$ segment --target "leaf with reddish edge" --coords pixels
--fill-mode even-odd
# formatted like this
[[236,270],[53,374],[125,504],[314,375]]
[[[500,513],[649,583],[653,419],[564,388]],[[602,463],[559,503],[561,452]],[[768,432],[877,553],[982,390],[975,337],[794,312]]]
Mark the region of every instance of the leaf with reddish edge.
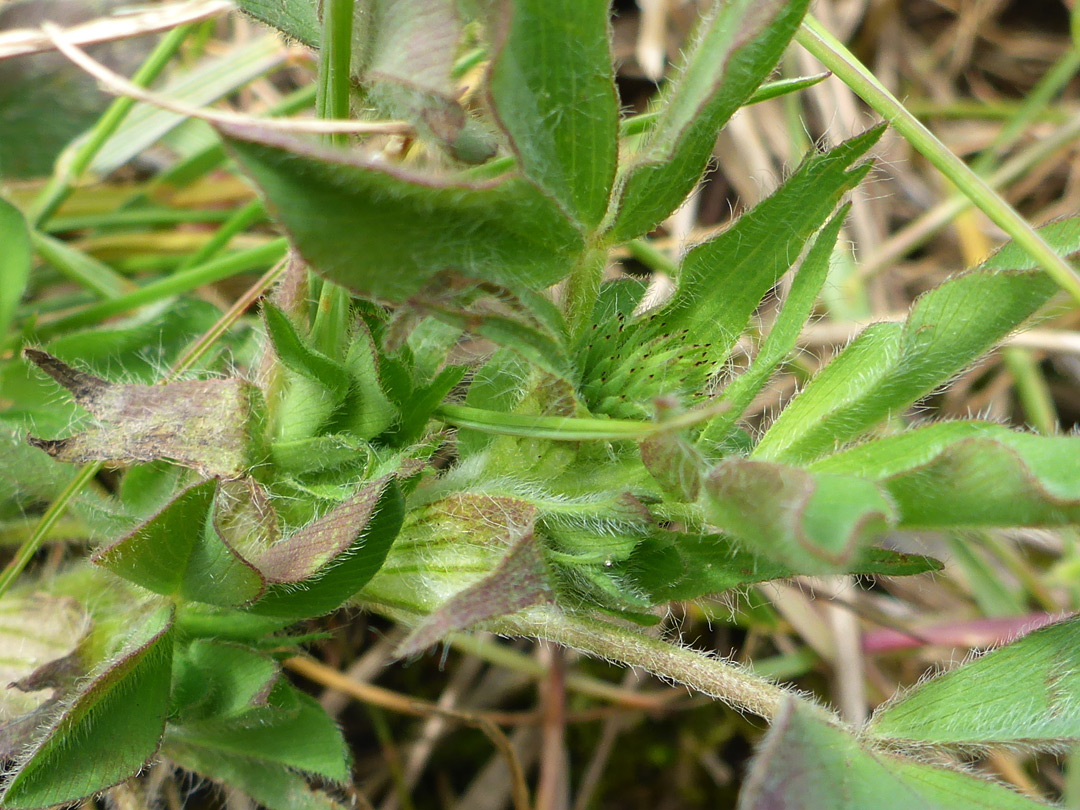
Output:
[[317,273],[354,291],[380,299],[400,302],[424,288],[436,275],[448,269],[476,279],[495,282],[511,289],[542,289],[562,279],[585,248],[583,235],[553,200],[528,181],[514,175],[488,181],[473,181],[456,174],[436,175],[389,163],[383,156],[337,150],[248,126],[221,126],[221,133],[242,167],[262,190],[276,219],[284,226],[297,250]]
[[875,482],[851,475],[815,474],[799,468],[732,457],[719,462],[705,479],[703,503],[708,521],[722,531],[742,540],[757,554],[781,562],[802,573],[826,573],[843,571],[858,563],[870,541],[895,522],[897,516],[891,503]]
[[288,538],[271,547],[255,563],[265,574],[270,584],[265,595],[247,609],[253,614],[296,619],[325,614],[339,607],[366,584],[381,568],[404,519],[404,499],[393,476],[385,476],[366,485],[354,496]]
[[42,808],[83,799],[137,774],[151,759],[158,749],[168,715],[173,649],[173,610],[162,607],[147,614],[117,658],[91,677],[83,688],[61,708],[49,724],[45,726],[6,782],[0,804],[7,809]]
[[411,632],[394,652],[399,657],[407,657],[418,653],[436,643],[450,633],[470,628],[482,622],[512,614],[529,607],[553,600],[554,593],[541,549],[530,527],[526,534],[516,541],[491,574],[450,598]]
[[218,492],[218,480],[211,479],[189,487],[180,493],[163,509],[129,534],[94,554],[91,561],[125,579],[161,595],[223,606],[239,606],[256,600],[264,592],[265,580],[261,572],[230,545],[217,529],[215,499]]
[[938,810],[1048,810],[1048,805],[1032,800],[1001,785],[959,771],[936,767],[865,746],[836,725],[816,707],[790,699],[781,707],[752,764],[738,803],[738,810]]
[[46,352],[27,348],[25,355],[58,383],[69,390],[76,402],[103,423],[103,427],[58,439],[29,438],[30,443],[60,461],[83,463],[94,461],[135,462],[165,459],[194,469],[206,476],[237,477],[261,460],[263,405],[258,387],[237,378],[174,382],[163,385],[119,385],[70,367]]

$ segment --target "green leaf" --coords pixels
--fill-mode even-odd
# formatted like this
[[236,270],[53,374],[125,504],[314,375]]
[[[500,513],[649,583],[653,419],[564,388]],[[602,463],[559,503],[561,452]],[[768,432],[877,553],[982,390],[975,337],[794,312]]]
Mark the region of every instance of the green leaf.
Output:
[[659,116],[637,158],[622,173],[613,238],[621,243],[651,231],[684,201],[704,171],[718,132],[776,66],[806,11],[808,0],[735,0],[726,3],[714,2],[710,11],[704,16],[677,71],[677,78],[666,88],[659,103]]
[[171,608],[160,608],[144,616],[119,656],[89,681],[40,734],[5,785],[0,801],[4,808],[44,808],[81,799],[135,775],[154,756],[163,733],[168,710],[173,641]]
[[[618,568],[625,576],[630,587],[647,596],[651,604],[688,600],[719,593],[749,584],[794,576],[796,571],[771,559],[746,551],[740,542],[721,535],[655,531],[638,543],[626,564]],[[846,573],[889,576],[905,576],[940,570],[941,564],[931,558],[915,555],[907,555],[883,549],[869,548],[858,563],[847,568]]]
[[21,300],[29,279],[32,257],[28,226],[20,211],[0,197],[0,337],[5,337],[13,319],[15,310]]
[[1074,710],[1080,697],[1080,621],[1074,618],[1035,630],[1013,642],[914,687],[911,691],[881,707],[875,714],[867,731],[876,738],[946,746],[976,747],[996,745],[1021,745],[1045,749],[1080,740],[1080,715]]
[[281,31],[289,37],[310,46],[318,48],[321,40],[322,27],[320,22],[318,0],[238,0],[237,4],[241,9],[257,19]]
[[[765,295],[795,262],[809,239],[826,223],[844,193],[855,187],[870,168],[870,163],[850,168],[878,139],[883,131],[880,126],[846,142],[827,153],[810,155],[774,194],[743,215],[721,235],[692,249],[682,261],[677,292],[666,305],[621,327],[609,343],[618,344],[600,351],[597,361],[583,370],[583,390],[593,410],[624,418],[643,416],[646,401],[664,394],[686,397],[699,396],[709,377],[719,369]],[[776,222],[785,223],[779,231]]]
[[227,127],[222,132],[244,168],[258,184],[299,251],[316,272],[356,292],[398,302],[427,288],[440,289],[442,272],[449,269],[475,278],[513,287],[543,288],[561,279],[584,248],[583,237],[557,205],[529,182],[513,176],[486,182],[469,182],[453,175],[437,176],[390,164],[382,156],[340,152],[249,127]]
[[753,763],[738,804],[739,810],[924,810],[1047,810],[1048,806],[1025,797],[1005,787],[959,771],[947,770],[861,746],[855,738],[834,726],[805,704],[788,701],[780,710]]
[[268,302],[263,302],[263,316],[278,359],[288,368],[325,388],[337,404],[343,401],[349,385],[348,377],[343,366],[309,346],[299,335],[294,325],[280,309]]
[[509,289],[488,283],[469,283],[467,279],[456,280],[447,278],[447,287],[410,298],[410,304],[426,314],[430,314],[444,322],[490,340],[500,346],[510,348],[547,372],[569,378],[573,374],[566,347],[567,327],[561,313],[545,295],[523,290],[516,294]]
[[825,573],[845,570],[859,561],[868,543],[896,521],[894,509],[884,492],[873,482],[851,475],[812,473],[798,468],[731,457],[716,465],[705,480],[703,499],[707,521],[718,529],[744,541],[753,552],[788,565],[798,573]]
[[618,103],[608,42],[609,22],[608,3],[595,0],[513,0],[503,6],[489,78],[490,101],[499,123],[506,132],[523,174],[551,195],[573,219],[592,230],[600,223],[607,210],[617,162]]
[[271,691],[280,676],[280,667],[272,657],[242,645],[216,639],[195,639],[182,652],[178,651],[175,657],[172,693],[172,714],[177,722],[181,723],[211,719],[225,719],[239,716],[256,707],[266,705]]
[[185,489],[161,511],[128,535],[95,553],[92,558],[93,562],[134,583],[162,595],[223,606],[234,606],[252,602],[263,593],[265,582],[260,571],[236,552],[221,535],[215,525],[215,499],[218,488],[217,479],[211,479]]
[[381,567],[402,523],[404,516],[404,502],[399,488],[389,475],[368,484],[353,497],[290,537],[269,548],[255,563],[271,584],[264,596],[248,609],[253,613],[264,616],[300,618],[325,614],[339,607],[369,581]]
[[898,413],[960,372],[1033,314],[1058,288],[1044,273],[1021,271],[973,271],[947,281],[916,300],[905,324],[879,324],[869,327],[809,383],[768,429],[753,454],[760,459],[806,463],[861,435],[891,414]]
[[351,380],[351,386],[341,413],[332,420],[331,426],[349,431],[362,440],[370,440],[390,427],[400,417],[400,413],[384,392],[381,381],[379,356],[372,337],[366,325],[359,321],[353,331],[352,338],[344,363]]
[[241,379],[216,379],[174,382],[163,385],[118,385],[72,368],[46,352],[27,348],[25,355],[47,374],[70,391],[75,401],[105,425],[65,438],[47,440],[31,437],[29,442],[58,460],[77,463],[96,461],[134,462],[167,459],[194,469],[207,476],[236,477],[261,460],[262,395],[257,387]]
[[728,438],[738,419],[769,380],[776,369],[795,348],[798,336],[812,312],[815,301],[828,275],[831,257],[842,225],[850,208],[849,204],[843,206],[816,238],[794,278],[782,309],[749,368],[728,384],[719,400],[730,405],[729,409],[709,422],[698,440],[705,445],[722,443]]
[[815,472],[850,474],[878,482],[896,505],[901,527],[932,528],[975,526],[1057,526],[1080,522],[1080,437],[1045,437],[1013,431],[1002,426],[983,422],[944,422],[876,440],[820,460],[809,468]]
[[349,773],[345,745],[334,722],[313,698],[294,689],[282,680],[277,682],[266,705],[230,719],[213,719],[170,726],[165,744],[171,749],[180,746],[205,749],[204,756],[221,756],[224,764],[238,756],[256,762],[296,769],[338,782],[346,780]]
[[512,614],[531,606],[546,602],[552,602],[554,594],[549,573],[539,544],[533,534],[531,525],[526,524],[524,536],[518,538],[491,573],[478,582],[453,595],[414,629],[395,651],[395,656],[404,657],[416,654],[433,645],[452,632],[468,629],[482,622]]
[[251,758],[247,753],[233,754],[214,748],[167,739],[163,747],[163,753],[179,766],[199,776],[239,790],[270,810],[340,810],[340,806],[324,793],[313,790],[301,775],[290,771],[271,761]]

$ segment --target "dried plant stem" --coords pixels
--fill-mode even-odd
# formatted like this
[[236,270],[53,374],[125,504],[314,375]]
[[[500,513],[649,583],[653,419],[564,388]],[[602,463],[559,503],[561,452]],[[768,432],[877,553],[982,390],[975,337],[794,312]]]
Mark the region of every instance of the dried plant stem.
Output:
[[[736,664],[677,643],[656,639],[611,623],[572,615],[555,608],[540,608],[501,620],[494,629],[499,632],[549,640],[582,652],[622,664],[641,668],[659,677],[677,682],[718,700],[737,710],[768,718],[772,718],[786,699],[804,699],[797,691],[773,683]],[[825,709],[819,709],[831,719],[836,720]]]

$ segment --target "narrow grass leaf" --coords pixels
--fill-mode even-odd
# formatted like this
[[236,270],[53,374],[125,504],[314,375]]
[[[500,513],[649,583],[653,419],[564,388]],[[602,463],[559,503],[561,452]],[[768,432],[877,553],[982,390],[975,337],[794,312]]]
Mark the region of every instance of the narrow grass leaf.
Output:
[[0,197],[0,339],[6,336],[16,309],[22,298],[29,279],[32,255],[28,226],[21,212],[5,200]]

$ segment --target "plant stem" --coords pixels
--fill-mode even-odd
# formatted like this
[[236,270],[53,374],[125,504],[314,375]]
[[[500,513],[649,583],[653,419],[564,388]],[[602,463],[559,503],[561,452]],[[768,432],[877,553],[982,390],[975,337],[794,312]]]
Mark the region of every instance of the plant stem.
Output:
[[998,195],[968,166],[945,146],[913,115],[909,112],[851,52],[809,15],[796,35],[796,40],[881,115],[918,151],[960,189],[978,208],[1007,233],[1064,289],[1080,303],[1080,276],[1032,227],[1029,223]]
[[218,229],[210,240],[197,250],[186,257],[177,268],[177,272],[181,272],[209,261],[229,243],[235,235],[245,230],[251,225],[266,217],[265,207],[260,199],[254,199],[234,212]]
[[598,296],[602,277],[608,259],[608,249],[605,245],[595,247],[584,254],[577,266],[573,268],[564,285],[563,309],[569,328],[571,342],[581,335],[591,322],[594,306]]
[[[325,119],[346,119],[349,115],[350,71],[354,0],[324,0],[322,38],[319,57],[318,89],[316,103],[317,118]],[[347,144],[347,137],[343,132],[327,136],[328,142],[335,145]]]
[[[662,678],[675,681],[721,701],[733,708],[767,718],[772,718],[784,701],[791,698],[806,700],[802,695],[763,678],[740,666],[681,645],[653,638],[614,624],[564,613],[557,608],[546,608],[525,612],[500,620],[494,628],[497,632],[546,639],[588,654],[626,665],[640,667]],[[818,707],[823,714],[827,714],[825,709]]]
[[[90,165],[107,140],[112,136],[135,104],[135,100],[128,97],[121,97],[114,100],[83,141],[73,145],[74,151],[69,160],[62,154],[58,162],[58,168],[30,209],[27,217],[31,227],[39,228],[55,213],[70,194],[74,185]],[[187,24],[171,30],[165,35],[131,79],[132,83],[145,88],[159,75],[175,54],[187,36],[195,28],[194,24]]]

